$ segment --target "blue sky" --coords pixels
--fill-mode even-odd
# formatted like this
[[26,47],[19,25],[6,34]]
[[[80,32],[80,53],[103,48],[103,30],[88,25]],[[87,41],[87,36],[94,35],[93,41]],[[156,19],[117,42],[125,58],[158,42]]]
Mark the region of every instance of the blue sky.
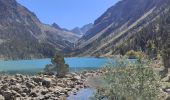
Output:
[[19,3],[23,5],[36,14],[39,19],[44,23],[48,24],[52,24],[54,22],[56,23],[60,26],[66,28],[71,29],[77,26],[80,27],[84,25],[92,22],[93,23],[95,19],[96,19],[104,13],[107,9],[115,4],[119,0],[17,0]]

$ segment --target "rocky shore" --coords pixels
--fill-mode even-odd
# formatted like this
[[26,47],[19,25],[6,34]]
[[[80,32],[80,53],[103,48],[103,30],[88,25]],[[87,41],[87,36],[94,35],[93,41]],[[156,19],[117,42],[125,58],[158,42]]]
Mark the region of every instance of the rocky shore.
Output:
[[52,75],[46,75],[42,74],[34,76],[29,76],[18,74],[12,76],[10,75],[1,75],[0,78],[0,100],[66,100],[66,98],[70,95],[68,94],[74,93],[76,96],[77,91],[82,88],[86,88],[89,87],[85,82],[88,77],[93,77],[101,74],[103,73],[99,70],[97,71],[86,71],[79,73],[71,73],[67,74],[65,78],[57,78],[56,76]]

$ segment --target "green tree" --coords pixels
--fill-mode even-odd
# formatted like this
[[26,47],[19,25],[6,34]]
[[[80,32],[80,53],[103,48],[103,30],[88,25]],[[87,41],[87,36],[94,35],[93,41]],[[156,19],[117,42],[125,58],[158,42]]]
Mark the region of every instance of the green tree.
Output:
[[48,73],[52,73],[56,74],[57,77],[64,77],[69,71],[69,65],[64,63],[66,62],[65,61],[63,56],[59,54],[57,54],[54,56],[55,57],[51,59],[52,64],[46,65],[45,69],[43,70]]
[[64,57],[59,54],[56,54],[54,57],[54,59],[53,57],[51,61],[54,66],[55,66],[53,70],[56,70],[57,72],[57,76],[60,77],[64,77],[69,71],[69,66],[70,65],[66,64],[65,63]]

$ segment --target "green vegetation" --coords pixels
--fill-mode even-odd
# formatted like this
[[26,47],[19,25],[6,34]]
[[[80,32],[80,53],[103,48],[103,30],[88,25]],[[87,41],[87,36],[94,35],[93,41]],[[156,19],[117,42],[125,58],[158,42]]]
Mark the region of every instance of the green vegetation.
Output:
[[168,72],[168,68],[170,68],[170,39],[166,40],[168,41],[167,44],[166,43],[162,52],[162,56],[164,65],[165,68],[163,73],[164,75],[162,76],[166,76],[166,75]]
[[46,73],[51,74],[56,74],[56,76],[60,77],[64,77],[69,71],[69,66],[70,65],[66,64],[65,63],[64,57],[59,54],[57,54],[54,56],[55,57],[51,59],[52,64],[46,65],[45,69],[44,70]]
[[94,96],[98,99],[96,100],[160,100],[160,79],[158,74],[156,73],[155,72],[151,66],[152,66],[152,63],[151,62],[146,60],[147,59],[139,58],[136,63],[125,60],[127,59],[122,59],[118,58],[116,64],[108,64],[104,69],[106,73],[105,78],[104,78],[108,83],[109,84],[107,87],[103,88],[99,88],[96,95]]
[[131,50],[127,52],[126,55],[127,55],[129,59],[137,59],[142,57],[143,56],[144,56],[143,52],[137,51],[139,52],[133,51],[135,50]]

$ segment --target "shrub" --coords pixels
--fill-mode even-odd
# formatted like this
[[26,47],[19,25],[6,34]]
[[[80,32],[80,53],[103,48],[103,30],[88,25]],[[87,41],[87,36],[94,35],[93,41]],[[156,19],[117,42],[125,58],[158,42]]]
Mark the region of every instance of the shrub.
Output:
[[69,71],[69,66],[70,65],[66,64],[65,63],[64,57],[59,54],[57,54],[54,56],[55,57],[51,59],[52,64],[46,65],[45,69],[43,70],[46,72],[52,74],[50,73],[56,74],[56,76],[60,77],[64,77]]
[[138,59],[146,57],[145,56],[145,54],[144,53],[139,51],[137,52],[133,50],[131,50],[127,52],[126,55],[127,55],[129,59]]
[[130,62],[130,61],[128,62],[124,59],[122,60],[118,59],[120,60],[115,60],[117,61],[116,64],[112,65],[113,64],[108,64],[106,68],[105,66],[106,73],[107,72],[104,79],[108,84],[108,86],[107,87],[98,89],[98,91],[96,95],[97,100],[99,99],[100,100],[159,100],[160,88],[159,82],[160,79],[157,73],[155,73],[151,66],[151,63],[145,60],[143,60],[141,59],[134,63]]

